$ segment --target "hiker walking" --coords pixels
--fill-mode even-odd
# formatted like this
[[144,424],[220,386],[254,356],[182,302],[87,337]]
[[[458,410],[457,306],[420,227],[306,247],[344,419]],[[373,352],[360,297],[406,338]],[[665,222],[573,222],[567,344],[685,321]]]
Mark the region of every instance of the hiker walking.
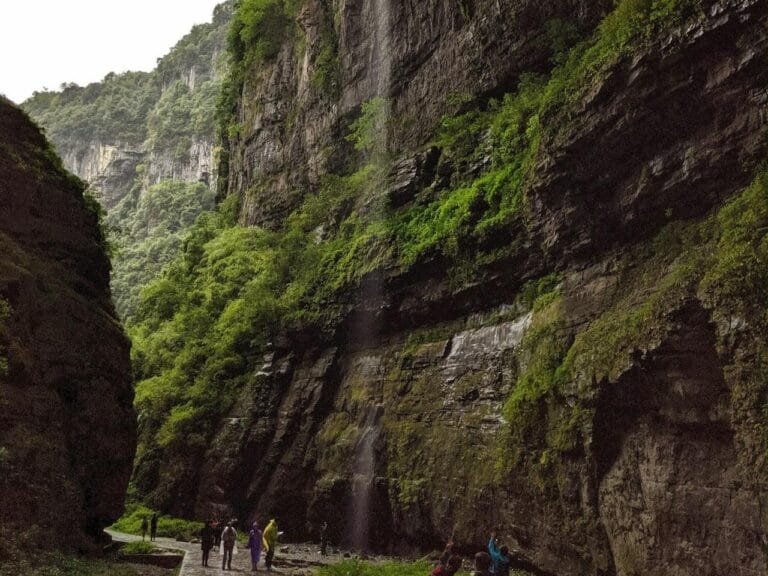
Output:
[[146,517],[145,515],[142,519],[140,528],[142,537],[142,541],[144,541],[148,528],[148,522]]
[[214,544],[215,538],[211,520],[207,520],[204,527],[200,532],[201,547],[202,553],[202,566],[208,566],[209,553]]
[[157,535],[158,519],[158,513],[153,513],[150,523],[150,537],[151,541],[155,541]]
[[261,530],[260,530],[256,521],[255,520],[249,533],[249,537],[248,546],[250,550],[251,561],[252,567],[252,571],[256,571],[258,563],[260,559],[263,535]]
[[275,519],[271,519],[263,532],[263,543],[266,551],[265,560],[265,564],[268,571],[271,571],[273,563],[278,533],[277,523]]
[[226,569],[231,570],[232,555],[233,555],[237,539],[237,533],[230,520],[222,533],[221,539],[222,553],[222,570]]

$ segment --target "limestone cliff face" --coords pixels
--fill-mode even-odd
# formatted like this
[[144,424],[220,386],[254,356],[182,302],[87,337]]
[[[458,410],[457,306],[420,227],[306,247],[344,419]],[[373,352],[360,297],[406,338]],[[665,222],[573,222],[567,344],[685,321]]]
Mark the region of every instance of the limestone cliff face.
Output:
[[227,26],[233,4],[229,1],[216,6],[211,23],[196,26],[163,57],[151,73],[109,74],[100,82],[83,87],[72,84],[63,86],[61,91],[37,93],[21,106],[45,128],[67,168],[88,183],[105,208],[112,209],[129,193],[138,180],[145,189],[164,180],[195,182],[202,181],[214,187],[217,173],[213,155],[215,140],[213,117],[220,81],[226,67],[224,51]]
[[[142,286],[158,275],[163,265],[175,256],[185,231],[202,211],[210,206],[216,183],[215,109],[223,74],[226,70],[225,40],[233,2],[229,0],[214,8],[212,22],[194,26],[158,63],[152,72],[109,73],[102,81],[83,86],[65,83],[60,91],[36,93],[23,104],[24,109],[39,123],[53,143],[67,168],[89,184],[92,192],[107,211],[107,225],[111,231],[110,241],[116,248],[113,261],[112,288],[117,311],[125,322],[135,312]],[[165,194],[173,209],[154,200],[158,194]],[[136,219],[154,224],[143,231]],[[182,195],[186,204],[180,207]]]
[[3,312],[0,324],[0,369],[0,444],[3,453],[0,478],[0,512],[3,517],[1,551],[14,546],[84,546],[121,514],[136,442],[135,419],[128,342],[115,315],[109,296],[109,266],[96,214],[85,205],[82,182],[65,172],[52,148],[26,115],[5,100],[0,103],[0,245],[0,301]]
[[105,142],[95,141],[59,146],[64,164],[66,168],[91,185],[93,191],[107,210],[115,207],[129,192],[139,176],[136,169],[142,164],[146,170],[143,180],[146,187],[167,180],[174,180],[190,182],[206,182],[215,187],[215,179],[213,151],[214,147],[214,136],[212,131],[206,138],[189,142],[183,158],[178,158],[174,150],[163,149],[147,152],[144,146],[134,146],[116,141]]
[[136,177],[136,167],[144,160],[144,154],[139,147],[121,143],[117,141],[106,143],[99,141],[90,141],[71,146],[60,146],[63,161],[66,168],[91,185],[98,194],[105,207],[109,208],[115,206],[131,187]]
[[[387,144],[392,153],[411,150],[430,139],[441,116],[458,111],[462,103],[508,92],[516,86],[521,72],[547,69],[552,55],[547,37],[547,25],[562,18],[581,30],[592,28],[611,2],[554,1],[550,2],[518,2],[499,0],[459,2],[392,2],[385,0],[367,0],[363,2],[306,2],[297,19],[305,44],[285,43],[274,64],[247,71],[239,111],[242,134],[231,143],[231,190],[244,196],[243,222],[274,227],[326,173],[346,163],[352,147],[345,145],[346,128],[363,103],[377,97],[388,99],[395,122],[388,124]],[[320,59],[325,49],[334,52],[336,60],[330,67]]]
[[[165,180],[174,180],[192,182],[205,182],[215,187],[214,134],[212,129],[203,137],[180,141],[174,141],[165,146],[150,147],[147,143],[122,142],[119,134],[108,140],[99,139],[56,143],[66,168],[88,183],[103,206],[108,210],[114,208],[130,191],[138,179],[147,187]],[[141,173],[136,170],[143,166]]]
[[[712,287],[723,280],[701,262],[724,245],[707,237],[707,230],[722,225],[728,199],[741,197],[764,158],[768,8],[756,0],[707,0],[604,69],[568,104],[537,119],[546,127],[525,191],[524,225],[496,239],[500,246],[514,238],[514,248],[457,286],[438,256],[406,271],[395,267],[369,274],[351,299],[348,316],[333,335],[285,335],[264,358],[263,367],[219,432],[202,466],[183,488],[196,493],[196,504],[178,511],[226,510],[257,517],[278,513],[288,534],[303,535],[327,519],[334,538],[351,541],[363,530],[379,547],[435,547],[453,534],[470,551],[496,526],[517,551],[517,562],[546,574],[763,574],[766,569],[765,383],[762,376],[763,308],[746,315]],[[279,229],[288,213],[353,151],[342,139],[360,104],[378,95],[387,98],[396,118],[388,128],[388,149],[401,159],[392,166],[387,199],[395,207],[419,201],[419,191],[439,189],[447,159],[439,148],[425,148],[441,115],[455,113],[461,103],[511,91],[521,72],[547,69],[550,54],[540,41],[547,22],[565,16],[587,31],[602,18],[610,3],[556,2],[308,2],[298,18],[306,43],[286,42],[274,63],[248,71],[239,108],[241,133],[230,142],[229,193],[243,197],[242,222]],[[312,82],[318,55],[330,34],[338,50],[338,76],[329,90]],[[554,273],[560,280],[547,303],[532,307],[519,299],[525,282]]]

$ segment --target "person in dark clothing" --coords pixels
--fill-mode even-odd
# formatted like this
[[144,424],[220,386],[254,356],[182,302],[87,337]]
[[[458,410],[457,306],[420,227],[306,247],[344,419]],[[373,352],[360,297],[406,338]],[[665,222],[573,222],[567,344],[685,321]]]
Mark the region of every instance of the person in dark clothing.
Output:
[[491,566],[491,558],[488,553],[484,552],[479,552],[475,554],[474,563],[474,569],[471,573],[471,576],[491,576],[490,568]]
[[148,522],[146,516],[142,518],[141,524],[141,528],[142,541],[144,541],[148,528]]
[[327,522],[324,521],[320,528],[320,552],[323,556],[327,555],[327,526],[328,528]]
[[461,557],[457,555],[453,555],[448,558],[444,564],[438,564],[431,573],[431,576],[452,576],[458,572],[461,567],[462,561]]
[[223,527],[222,523],[219,521],[213,521],[214,535],[214,548],[218,549],[220,546]]
[[150,537],[151,541],[155,541],[157,534],[158,521],[158,517],[157,513],[154,513],[151,518],[150,525]]
[[202,566],[208,566],[209,553],[212,547],[213,549],[215,538],[211,520],[207,520],[204,527],[200,532],[201,547],[202,553]]

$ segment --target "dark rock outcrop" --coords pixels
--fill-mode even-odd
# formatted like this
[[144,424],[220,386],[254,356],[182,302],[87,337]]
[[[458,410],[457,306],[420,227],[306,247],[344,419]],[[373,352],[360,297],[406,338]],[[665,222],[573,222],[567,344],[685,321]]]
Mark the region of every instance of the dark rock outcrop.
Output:
[[0,101],[0,299],[7,311],[0,323],[0,355],[8,362],[0,374],[0,444],[3,453],[0,477],[1,550],[17,545],[70,546],[84,547],[121,514],[135,448],[136,437],[128,342],[115,315],[109,294],[109,264],[96,213],[87,207],[82,182],[64,171],[53,149],[24,113],[6,101]]
[[594,86],[576,111],[567,110],[544,120],[562,128],[544,142],[531,190],[534,237],[561,262],[576,258],[594,259],[601,250],[642,240],[655,232],[665,221],[700,218],[749,182],[765,150],[763,137],[768,79],[760,61],[768,49],[768,40],[761,25],[766,10],[760,1],[710,3],[711,16],[689,26],[673,29],[644,50],[621,62]]

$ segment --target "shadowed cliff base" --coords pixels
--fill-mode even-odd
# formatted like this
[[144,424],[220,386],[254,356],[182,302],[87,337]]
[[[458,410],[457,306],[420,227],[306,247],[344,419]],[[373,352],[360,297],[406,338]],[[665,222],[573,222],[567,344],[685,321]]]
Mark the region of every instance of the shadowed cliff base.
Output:
[[0,418],[0,513],[3,517],[0,547],[8,555],[18,548],[91,547],[103,528],[121,514],[135,447],[135,420],[128,353],[129,345],[117,321],[109,296],[108,279],[109,267],[94,201],[83,198],[84,183],[62,169],[60,160],[35,125],[16,107],[0,99],[0,301],[3,314],[0,323],[0,405],[3,409]]

